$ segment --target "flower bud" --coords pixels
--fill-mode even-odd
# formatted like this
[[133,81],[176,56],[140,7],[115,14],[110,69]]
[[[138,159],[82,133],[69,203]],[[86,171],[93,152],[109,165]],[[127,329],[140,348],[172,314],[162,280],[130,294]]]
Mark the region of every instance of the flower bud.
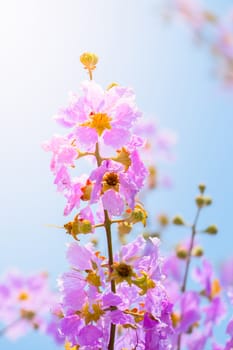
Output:
[[202,208],[205,204],[205,200],[203,196],[197,196],[195,199],[197,207],[200,208]]
[[165,214],[160,214],[157,218],[158,221],[160,225],[164,227],[168,225],[169,223],[169,219],[167,215]]
[[150,232],[144,232],[143,234],[143,238],[146,240],[150,239],[149,238],[150,236],[151,238],[151,236]]
[[218,230],[217,226],[215,225],[211,225],[209,226],[203,231],[209,234],[217,234]]
[[92,225],[90,221],[86,219],[82,220],[81,220],[77,223],[79,223],[79,233],[86,234],[91,233],[92,231]]
[[177,216],[174,217],[172,221],[174,225],[184,225],[185,223],[182,217],[177,215]]
[[192,256],[196,257],[200,257],[204,255],[204,252],[202,247],[198,246],[197,246],[193,248],[192,252]]
[[205,205],[208,206],[212,204],[212,198],[210,197],[204,197]]
[[157,177],[157,171],[155,167],[153,166],[149,166],[148,169],[149,174],[148,177],[148,183],[149,189],[153,189],[157,187],[157,181],[158,183],[157,179],[158,175]]
[[128,211],[130,214],[130,215],[127,219],[128,222],[132,224],[139,223],[137,222],[142,222],[145,228],[146,225],[147,213],[142,204],[138,203],[137,203],[133,211],[129,209]]
[[176,249],[176,256],[181,259],[186,259],[188,255],[188,253],[187,249],[182,246],[178,246]]
[[211,12],[206,10],[206,11],[203,12],[204,17],[206,21],[211,23],[212,24],[216,24],[218,22],[218,18],[215,14]]
[[205,192],[206,186],[205,184],[199,184],[198,188],[199,188],[201,194],[203,194]]
[[96,54],[88,52],[84,52],[80,57],[80,60],[82,64],[83,64],[85,69],[92,70],[94,70],[96,67],[97,62],[98,64],[98,56]]

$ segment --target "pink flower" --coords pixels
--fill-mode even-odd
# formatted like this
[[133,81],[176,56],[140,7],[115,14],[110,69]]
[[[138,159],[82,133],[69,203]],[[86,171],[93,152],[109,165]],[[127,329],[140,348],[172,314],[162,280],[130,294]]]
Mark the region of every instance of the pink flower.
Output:
[[74,162],[78,155],[77,151],[71,143],[71,141],[66,137],[58,135],[54,135],[50,141],[48,141],[44,142],[42,146],[44,150],[48,152],[49,151],[53,153],[53,154],[50,167],[51,167],[51,171],[55,174],[59,171],[61,167],[63,167],[74,166]]
[[50,291],[48,284],[47,275],[43,273],[32,275],[28,277],[16,272],[9,272],[4,279],[0,288],[0,298],[1,302],[0,311],[0,323],[4,324],[7,329],[4,335],[12,339],[16,339],[24,335],[34,329],[39,329],[43,331],[47,328],[47,320],[51,307],[56,301],[56,295]]
[[144,176],[143,173],[144,169],[142,166],[142,175],[139,174],[140,168],[138,169],[138,173],[133,174],[133,169],[137,167],[137,161],[139,166],[142,164],[137,160],[133,161],[133,165],[127,172],[122,165],[116,162],[108,160],[102,162],[101,166],[96,169],[92,172],[90,176],[90,180],[94,182],[93,190],[91,197],[91,203],[97,202],[101,195],[104,209],[108,210],[111,215],[120,215],[123,213],[125,205],[127,205],[133,209],[135,202],[135,197],[142,185]]
[[[116,286],[116,294],[110,290],[108,263],[107,258],[94,251],[93,247],[89,244],[83,247],[75,242],[69,246],[67,254],[68,259],[72,266],[72,270],[66,273],[61,277],[60,282],[62,297],[62,308],[63,316],[59,328],[63,336],[74,345],[80,345],[82,349],[108,349],[110,324],[131,326],[132,332],[127,327],[122,329],[122,334],[116,334],[115,349],[119,350],[132,344],[134,347],[139,344],[151,350],[157,347],[162,350],[170,350],[173,337],[173,330],[170,317],[173,305],[167,300],[167,295],[162,283],[163,278],[160,267],[162,261],[158,252],[158,239],[146,241],[140,236],[136,241],[124,246],[116,257],[113,267],[112,278],[118,279]],[[129,279],[125,277],[129,272]],[[151,328],[149,322],[153,324]]]
[[116,86],[106,91],[94,81],[85,81],[82,86],[83,95],[81,96],[72,95],[69,107],[60,111],[59,115],[55,119],[64,126],[74,128],[74,133],[76,136],[77,144],[81,147],[83,146],[89,149],[93,149],[97,141],[101,139],[105,144],[116,148],[120,148],[128,142],[131,136],[130,129],[140,115],[134,101],[134,93],[129,89]]

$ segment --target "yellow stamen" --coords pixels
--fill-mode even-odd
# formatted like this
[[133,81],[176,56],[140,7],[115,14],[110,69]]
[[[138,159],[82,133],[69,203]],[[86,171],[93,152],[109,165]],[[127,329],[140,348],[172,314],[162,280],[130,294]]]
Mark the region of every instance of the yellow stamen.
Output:
[[109,117],[106,113],[97,113],[95,114],[91,114],[89,118],[89,121],[82,123],[81,126],[86,126],[92,128],[94,128],[99,136],[101,136],[106,129],[111,129],[111,125],[110,123],[112,119],[113,118]]
[[123,262],[115,262],[112,266],[113,270],[111,274],[110,278],[114,280],[116,284],[121,283],[125,281],[130,285],[132,284],[132,277],[136,277],[136,275],[133,270],[131,266]]
[[171,318],[173,326],[174,327],[176,327],[179,323],[181,319],[181,315],[175,312],[171,313]]
[[104,192],[110,189],[112,189],[116,191],[117,193],[119,190],[119,175],[116,173],[112,172],[108,172],[103,176],[102,187],[102,191]]
[[211,298],[213,298],[219,294],[221,290],[221,286],[219,281],[220,280],[217,279],[213,280],[211,288]]
[[86,325],[87,324],[93,321],[96,322],[97,322],[104,313],[104,312],[101,308],[99,304],[94,304],[93,303],[92,308],[91,312],[89,309],[89,305],[87,302],[83,307],[81,312],[82,316],[85,320]]
[[20,301],[25,301],[29,299],[29,294],[27,292],[23,291],[19,294],[18,299]]
[[71,343],[69,342],[67,342],[64,344],[65,350],[77,350],[80,348],[78,347],[80,346],[76,345],[72,347]]

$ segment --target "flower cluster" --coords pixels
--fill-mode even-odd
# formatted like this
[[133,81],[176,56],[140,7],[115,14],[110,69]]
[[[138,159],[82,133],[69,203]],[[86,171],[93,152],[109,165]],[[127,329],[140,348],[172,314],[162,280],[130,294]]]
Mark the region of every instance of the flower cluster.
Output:
[[0,335],[3,331],[6,336],[12,339],[16,339],[27,333],[31,330],[39,330],[47,333],[47,328],[49,324],[49,320],[50,310],[57,300],[57,295],[50,290],[48,283],[48,277],[46,273],[35,274],[27,277],[21,273],[14,271],[8,273],[1,282],[0,287],[0,323],[4,329],[0,331]]
[[[70,245],[67,256],[73,269],[61,277],[60,282],[62,297],[61,303],[54,312],[60,320],[59,330],[61,338],[66,340],[65,347],[77,349],[106,349],[110,350],[127,348],[150,349],[172,349],[173,331],[171,320],[172,305],[168,299],[162,280],[161,261],[158,251],[158,240],[154,238],[147,241],[140,237],[134,242],[122,248],[118,254],[113,253],[111,225],[117,223],[122,230],[130,232],[135,224],[139,222],[146,224],[147,213],[137,197],[149,172],[140,157],[140,150],[144,148],[146,143],[142,137],[143,132],[136,125],[141,114],[136,106],[134,94],[131,89],[112,84],[105,90],[92,80],[92,74],[97,62],[97,55],[86,53],[80,58],[92,81],[84,81],[81,95],[72,94],[68,108],[61,109],[55,120],[70,131],[64,136],[56,136],[44,144],[44,150],[52,152],[51,169],[55,177],[54,183],[67,200],[64,215],[70,214],[73,210],[78,209],[73,220],[63,225],[66,230],[75,240],[79,240],[79,235],[92,233],[98,227],[106,232],[108,257],[103,256],[89,244],[82,246],[75,242]],[[77,163],[85,158],[93,168],[88,175],[80,173]],[[157,141],[163,153],[169,153],[169,141],[165,136],[157,137]]]
[[224,83],[227,87],[232,87],[233,83],[233,25],[232,27],[233,21],[232,11],[221,17],[212,11],[205,8],[199,3],[193,0],[171,0],[169,3],[169,11],[168,9],[169,16],[176,17],[180,17],[188,23],[195,37],[199,40],[201,40],[206,44],[216,61],[216,69],[217,73],[222,79]]
[[[61,110],[56,118],[57,122],[71,131],[64,136],[55,136],[43,145],[44,149],[52,152],[51,169],[55,177],[54,181],[58,191],[63,193],[67,201],[64,214],[68,216],[74,208],[78,208],[83,204],[91,205],[98,202],[110,215],[119,216],[124,212],[127,207],[134,209],[136,195],[142,187],[147,173],[146,168],[140,159],[138,149],[143,146],[143,139],[132,133],[132,127],[141,115],[135,104],[133,92],[129,89],[115,85],[104,91],[95,81],[85,81],[82,86],[82,95],[72,95],[69,106]],[[83,174],[78,177],[78,171],[73,175],[78,160],[84,157],[94,163],[96,167],[89,176]]]
[[182,345],[181,350],[185,346],[189,349],[206,349],[208,346],[216,344],[215,337],[215,326],[219,324],[226,316],[226,305],[223,299],[224,295],[218,278],[214,274],[213,268],[209,262],[204,258],[192,268],[193,285],[195,282],[195,288],[182,292],[180,288],[185,266],[185,260],[175,256],[169,256],[164,265],[164,272],[168,277],[165,283],[170,299],[174,302],[174,307],[172,315],[173,325],[175,329],[176,338],[183,334],[182,339]]
[[[111,323],[115,325],[116,329],[115,349],[131,348],[146,349],[172,349],[173,330],[170,318],[172,307],[163,284],[163,276],[161,271],[162,260],[159,254],[159,240],[155,238],[146,240],[140,237],[133,242],[125,246],[115,255],[111,273],[109,274],[107,258],[95,251],[91,245],[81,246],[75,242],[69,245],[67,257],[72,269],[61,277],[59,282],[62,295],[60,314],[60,331],[69,343],[79,349],[106,349],[110,339],[109,328]],[[112,292],[110,288],[111,281],[115,282],[116,293]]]

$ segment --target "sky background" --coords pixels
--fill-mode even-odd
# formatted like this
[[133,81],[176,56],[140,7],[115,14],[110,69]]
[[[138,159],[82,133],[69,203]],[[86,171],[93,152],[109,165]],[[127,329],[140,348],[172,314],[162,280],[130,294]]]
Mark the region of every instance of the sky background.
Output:
[[[192,222],[195,211],[194,199],[198,182],[207,183],[207,192],[213,197],[214,205],[207,209],[200,222],[204,226],[216,222],[220,231],[217,236],[202,239],[207,255],[217,264],[232,253],[233,240],[232,233],[233,164],[232,160],[233,140],[232,134],[233,120],[233,93],[224,91],[213,73],[212,58],[204,46],[194,44],[190,33],[183,24],[163,22],[161,14],[163,1],[114,0],[55,0],[8,0],[0,3],[0,68],[1,118],[0,141],[1,181],[0,193],[1,203],[0,269],[2,273],[7,269],[15,266],[26,272],[48,270],[54,282],[57,275],[66,269],[65,248],[67,237],[62,230],[48,228],[46,224],[65,224],[62,216],[64,201],[56,192],[49,169],[50,156],[41,150],[41,142],[60,130],[51,117],[61,108],[66,105],[68,92],[78,90],[80,82],[87,77],[79,62],[79,55],[85,51],[94,51],[100,58],[97,70],[94,75],[96,80],[105,87],[112,81],[135,88],[137,103],[143,112],[159,120],[161,125],[175,131],[179,137],[176,149],[176,162],[166,167],[174,182],[173,190],[159,190],[154,196],[152,213],[166,212],[171,215],[181,213]],[[16,350],[45,349],[58,349],[49,338],[33,335],[13,344],[0,338],[0,349]],[[211,0],[204,2],[222,14],[229,9],[232,1],[228,0]],[[180,231],[173,229],[166,236],[167,241],[181,238]]]

